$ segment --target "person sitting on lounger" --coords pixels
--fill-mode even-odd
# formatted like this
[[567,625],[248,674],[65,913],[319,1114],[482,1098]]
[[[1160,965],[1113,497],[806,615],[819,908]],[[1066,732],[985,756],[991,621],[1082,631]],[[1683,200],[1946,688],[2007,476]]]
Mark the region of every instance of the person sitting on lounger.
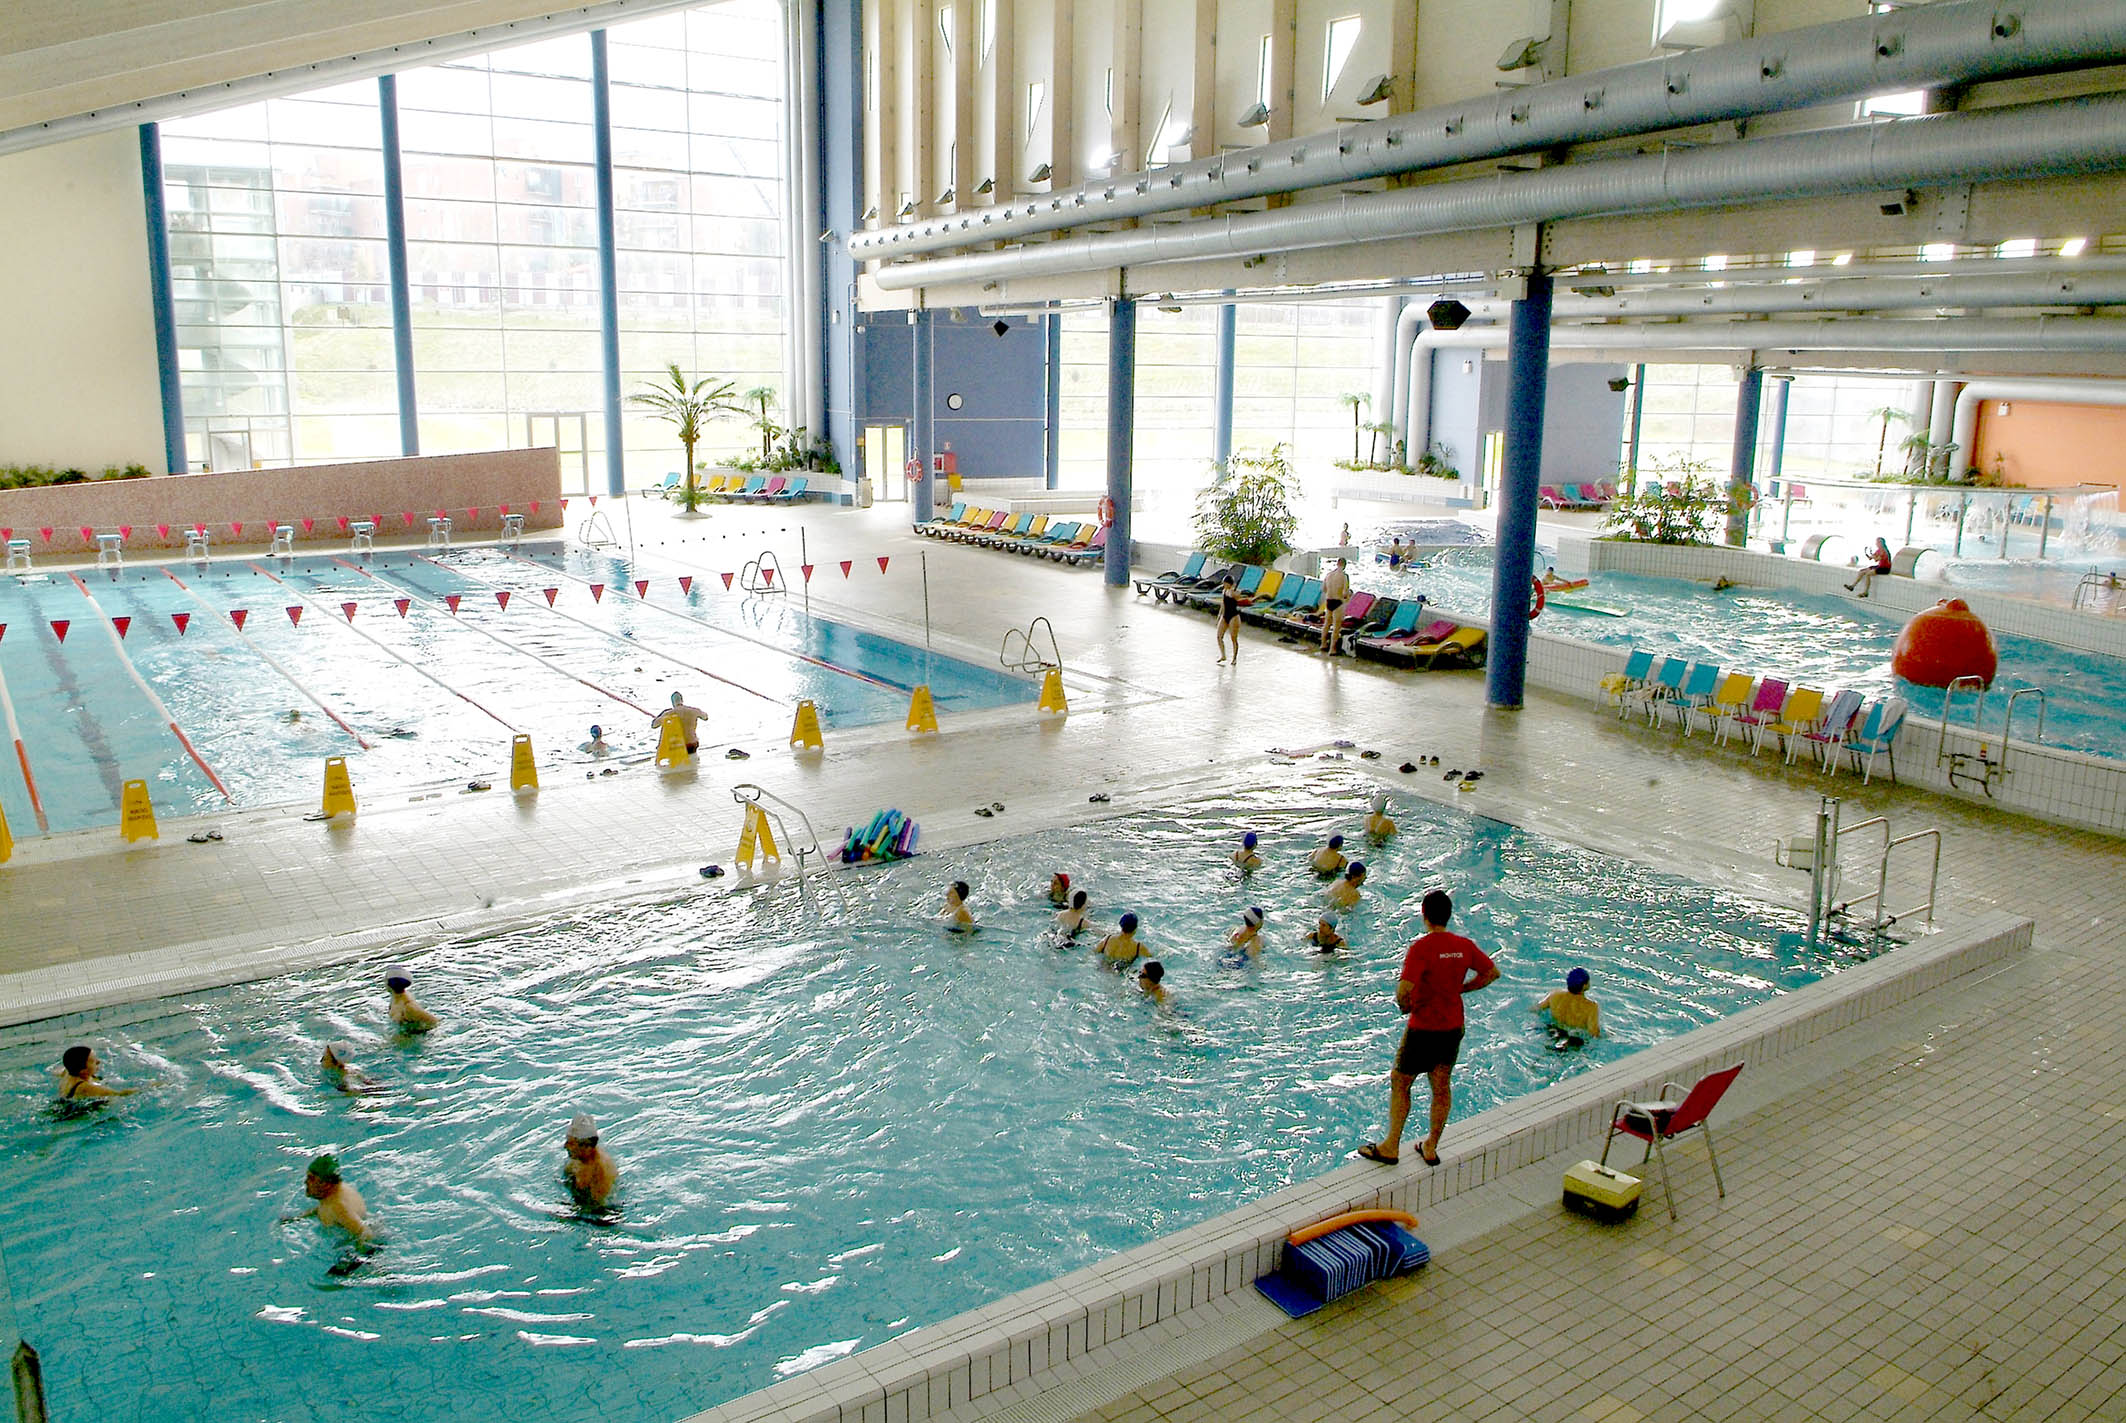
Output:
[[1144,950],[1135,937],[1139,924],[1138,915],[1126,912],[1120,916],[1117,932],[1104,937],[1097,948],[1110,967],[1122,969],[1144,954]]
[[1329,837],[1325,845],[1312,854],[1309,864],[1315,873],[1325,876],[1340,874],[1348,863],[1342,852],[1344,837],[1339,834]]
[[1244,872],[1248,872],[1261,868],[1264,862],[1257,850],[1259,836],[1251,831],[1243,834],[1241,846],[1232,856],[1233,864]]
[[1567,974],[1565,989],[1551,993],[1533,1005],[1533,1012],[1545,1016],[1554,1051],[1584,1046],[1586,1038],[1602,1037],[1598,1003],[1586,995],[1591,977],[1585,967],[1574,967]]
[[1348,865],[1343,878],[1339,879],[1327,890],[1325,898],[1331,908],[1341,912],[1347,912],[1357,906],[1361,897],[1360,893],[1368,872],[1363,862],[1351,861]]

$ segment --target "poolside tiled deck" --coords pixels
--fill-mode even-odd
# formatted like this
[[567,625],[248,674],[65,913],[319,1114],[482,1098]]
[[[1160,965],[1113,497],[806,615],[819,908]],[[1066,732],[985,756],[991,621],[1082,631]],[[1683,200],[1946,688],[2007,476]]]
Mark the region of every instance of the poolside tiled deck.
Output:
[[[929,549],[930,600],[940,632],[977,658],[1037,614],[1055,619],[1078,689],[1068,721],[1005,712],[914,741],[893,726],[837,737],[812,761],[756,745],[750,762],[704,761],[686,777],[639,771],[591,783],[555,777],[535,800],[371,789],[353,825],[309,826],[296,807],[222,818],[226,842],[119,850],[113,834],[24,843],[6,869],[0,1010],[18,1018],[114,995],[276,971],[321,936],[346,936],[319,953],[370,953],[398,933],[474,927],[582,900],[698,886],[693,866],[729,856],[739,823],[727,786],[753,780],[805,807],[822,829],[897,803],[921,818],[930,843],[962,843],[1088,813],[1087,794],[1107,790],[1121,813],[1205,775],[1250,774],[1267,748],[1350,738],[1393,764],[1423,751],[1490,772],[1477,792],[1451,795],[1436,773],[1408,779],[1412,789],[1589,845],[1791,900],[1803,882],[1769,864],[1772,839],[1803,832],[1826,785],[1848,797],[1848,819],[1887,813],[1899,829],[1944,828],[1944,899],[2034,917],[2037,947],[2004,968],[1951,983],[1738,1086],[1720,1139],[1730,1195],[1717,1201],[1699,1148],[1678,1151],[1680,1223],[1671,1226],[1656,1192],[1635,1223],[1606,1231],[1562,1214],[1554,1191],[1577,1147],[1427,1214],[1434,1264],[1296,1324],[1228,1308],[1145,1346],[1093,1356],[967,1410],[1032,1418],[1584,1418],[2115,1417],[2126,1415],[2126,1281],[2119,1272],[2126,1227],[2118,930],[2126,912],[2120,843],[1901,788],[1824,780],[1534,694],[1520,713],[1485,712],[1481,676],[1401,674],[1320,659],[1249,634],[1238,669],[1217,666],[1207,620],[1104,589],[1095,572],[916,541],[894,507],[864,513],[732,511],[690,525],[637,510],[644,556],[717,572],[771,542],[794,546],[801,517],[816,564]],[[856,614],[905,634],[922,626],[917,580],[877,580]],[[977,821],[968,807],[1006,800],[1007,815]],[[817,585],[824,610],[842,601],[831,579]]]

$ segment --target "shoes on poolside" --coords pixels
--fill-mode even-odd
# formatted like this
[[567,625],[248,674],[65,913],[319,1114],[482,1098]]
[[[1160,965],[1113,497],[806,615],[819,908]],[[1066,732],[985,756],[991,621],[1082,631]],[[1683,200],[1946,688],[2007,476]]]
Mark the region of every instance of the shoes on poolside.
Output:
[[1369,1142],[1357,1147],[1356,1154],[1361,1158],[1381,1165],[1392,1166],[1399,1164],[1400,1157],[1388,1155],[1379,1150],[1377,1144]]
[[726,758],[733,760],[749,759],[750,754],[742,749],[734,746],[726,750]]
[[1436,755],[1429,756],[1429,764],[1435,766],[1440,765],[1440,758]]
[[977,817],[986,818],[992,818],[995,812],[988,807],[976,807],[973,812]]
[[491,789],[491,783],[483,780],[473,780],[468,782],[465,788],[465,793],[483,792]]
[[1401,773],[1408,774],[1414,773],[1418,769],[1415,763],[1406,761],[1400,765],[1398,769]]
[[1442,777],[1443,781],[1452,782],[1461,779],[1463,773],[1458,769],[1451,769]]
[[615,776],[619,774],[617,769],[608,767],[597,773],[601,776]]
[[1378,750],[1366,749],[1359,753],[1361,759],[1372,760],[1376,760],[1381,759],[1381,754]]
[[721,877],[726,873],[721,865],[711,864],[700,867],[699,872],[700,876],[705,879],[712,879]]
[[1103,792],[1091,794],[1088,798],[1089,803],[1110,803],[1110,796],[1106,793]]
[[999,813],[1004,812],[1006,808],[1004,803],[1000,801],[996,801],[991,804],[990,809],[994,812]]
[[1472,782],[1483,778],[1486,773],[1481,770],[1472,770],[1463,775],[1464,782]]
[[212,829],[195,832],[187,837],[189,842],[201,844],[222,841],[224,838],[221,832]]

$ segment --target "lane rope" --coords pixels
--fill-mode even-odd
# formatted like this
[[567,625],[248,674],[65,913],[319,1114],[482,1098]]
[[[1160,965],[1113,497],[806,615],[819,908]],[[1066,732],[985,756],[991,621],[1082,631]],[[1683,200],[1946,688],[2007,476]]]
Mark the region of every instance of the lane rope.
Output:
[[104,623],[114,651],[121,665],[185,750],[205,774],[226,801],[234,801],[220,778],[201,755],[152,687],[141,674],[124,648],[123,641],[110,617],[78,574],[69,573],[69,577]]
[[[301,694],[355,740],[361,749],[374,749],[374,745],[365,738],[325,702],[307,687],[282,663],[258,644],[242,629],[235,629],[231,629],[263,660],[277,671]],[[160,570],[201,607],[222,621],[227,621],[226,616],[165,566]]]

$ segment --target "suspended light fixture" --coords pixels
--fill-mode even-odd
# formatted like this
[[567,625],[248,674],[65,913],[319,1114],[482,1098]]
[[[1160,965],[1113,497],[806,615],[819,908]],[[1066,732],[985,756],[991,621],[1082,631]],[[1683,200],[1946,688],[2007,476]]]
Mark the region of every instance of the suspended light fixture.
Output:
[[1264,103],[1257,102],[1246,111],[1237,121],[1239,127],[1261,127],[1267,125],[1272,110]]

